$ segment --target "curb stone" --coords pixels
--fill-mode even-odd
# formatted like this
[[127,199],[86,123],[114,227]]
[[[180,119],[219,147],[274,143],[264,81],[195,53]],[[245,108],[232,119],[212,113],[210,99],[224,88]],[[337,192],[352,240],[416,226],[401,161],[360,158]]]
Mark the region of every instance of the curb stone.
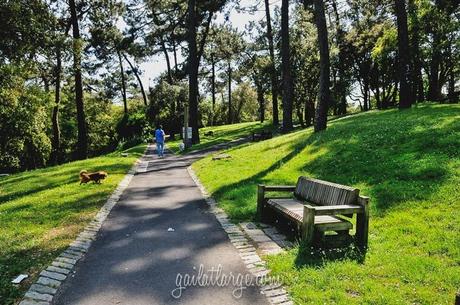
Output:
[[[249,235],[243,228],[230,222],[225,212],[217,206],[216,200],[210,196],[190,165],[187,169],[190,176],[198,187],[202,195],[210,208],[210,212],[214,214],[221,226],[227,234],[233,246],[237,249],[242,260],[246,267],[255,277],[260,278],[270,273],[270,270],[266,268],[266,262],[261,259],[257,252],[255,245],[259,245],[255,242],[250,240]],[[294,304],[289,295],[284,289],[282,285],[278,284],[279,285],[265,285],[259,286],[260,293],[265,295],[270,304],[289,305]],[[278,247],[281,252],[282,250],[278,245],[261,230],[260,230],[266,238],[268,238],[272,244],[273,243],[272,247]],[[268,240],[263,238],[259,235],[261,240]],[[253,223],[254,229],[258,229]]]
[[52,263],[41,271],[39,277],[31,286],[24,296],[19,305],[49,305],[51,304],[61,285],[74,269],[77,262],[84,257],[90,247],[103,223],[112,209],[118,202],[123,192],[129,184],[135,174],[139,172],[140,164],[146,161],[141,161],[150,147],[149,145],[143,155],[134,164],[109,197],[93,219],[77,237]]

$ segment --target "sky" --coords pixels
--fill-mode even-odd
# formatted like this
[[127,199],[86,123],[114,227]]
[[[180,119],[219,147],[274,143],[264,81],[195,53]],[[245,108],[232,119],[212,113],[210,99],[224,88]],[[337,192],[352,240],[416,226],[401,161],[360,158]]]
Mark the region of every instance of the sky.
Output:
[[[142,71],[141,80],[146,88],[153,85],[154,79],[167,69],[164,55],[160,53],[154,57],[140,65]],[[245,31],[245,26],[251,21],[257,21],[265,18],[265,13],[263,4],[263,0],[259,0],[260,2],[259,9],[253,14],[246,12],[238,12],[234,9],[230,14],[229,22],[241,32]],[[220,24],[225,22],[223,14],[219,13],[213,22],[216,24]],[[274,8],[280,4],[281,0],[270,0],[270,6],[273,15]],[[242,0],[240,2],[243,7],[254,5],[255,0]],[[178,51],[178,61],[181,62],[185,60]],[[170,58],[172,59],[174,55],[170,54]]]

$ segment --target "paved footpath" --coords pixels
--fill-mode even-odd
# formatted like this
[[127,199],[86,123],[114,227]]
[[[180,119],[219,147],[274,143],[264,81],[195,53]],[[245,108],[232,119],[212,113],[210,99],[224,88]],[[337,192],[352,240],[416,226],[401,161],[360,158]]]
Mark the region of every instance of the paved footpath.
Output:
[[[211,214],[199,190],[189,175],[186,168],[205,153],[183,156],[166,155],[162,160],[155,156],[152,148],[143,159],[149,161],[146,172],[136,174],[103,225],[87,254],[77,265],[74,277],[69,277],[54,300],[53,304],[84,304],[93,305],[116,304],[136,305],[173,304],[221,305],[232,304],[266,304],[266,300],[257,287],[250,287],[244,290],[241,298],[235,298],[232,294],[238,286],[219,287],[215,286],[201,287],[188,287],[181,291],[181,297],[176,299],[170,293],[175,289],[179,293],[176,283],[178,273],[197,276],[200,264],[203,264],[205,271],[222,265],[222,274],[249,274],[240,257],[213,214]],[[168,232],[168,228],[173,228],[175,232]]]

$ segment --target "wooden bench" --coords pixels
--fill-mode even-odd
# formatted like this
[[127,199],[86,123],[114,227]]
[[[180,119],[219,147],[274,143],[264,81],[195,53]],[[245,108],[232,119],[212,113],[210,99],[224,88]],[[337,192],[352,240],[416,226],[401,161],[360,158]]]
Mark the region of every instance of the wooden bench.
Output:
[[273,135],[271,131],[262,130],[264,131],[262,131],[258,133],[252,133],[252,141],[260,141],[268,139],[270,139],[274,136]]
[[[369,198],[359,195],[359,190],[355,188],[320,180],[300,176],[296,186],[274,186],[258,185],[257,210],[259,219],[263,222],[277,221],[281,218],[293,224],[293,230],[309,245],[316,243],[331,241],[338,245],[342,244],[351,239],[349,232],[353,227],[351,220],[356,213],[356,227],[354,239],[359,248],[367,248],[368,238],[369,210],[368,206]],[[290,196],[275,197],[266,195],[270,192],[286,193]],[[334,232],[336,234],[328,234]]]

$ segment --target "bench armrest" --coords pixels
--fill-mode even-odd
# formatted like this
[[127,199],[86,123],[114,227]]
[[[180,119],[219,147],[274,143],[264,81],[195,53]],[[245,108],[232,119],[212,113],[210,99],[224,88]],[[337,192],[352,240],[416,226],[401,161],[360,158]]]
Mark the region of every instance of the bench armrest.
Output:
[[358,205],[344,205],[322,206],[314,206],[307,204],[306,206],[310,209],[314,209],[315,211],[315,215],[327,215],[348,214],[357,214],[362,213],[364,212],[364,208],[362,206]]

